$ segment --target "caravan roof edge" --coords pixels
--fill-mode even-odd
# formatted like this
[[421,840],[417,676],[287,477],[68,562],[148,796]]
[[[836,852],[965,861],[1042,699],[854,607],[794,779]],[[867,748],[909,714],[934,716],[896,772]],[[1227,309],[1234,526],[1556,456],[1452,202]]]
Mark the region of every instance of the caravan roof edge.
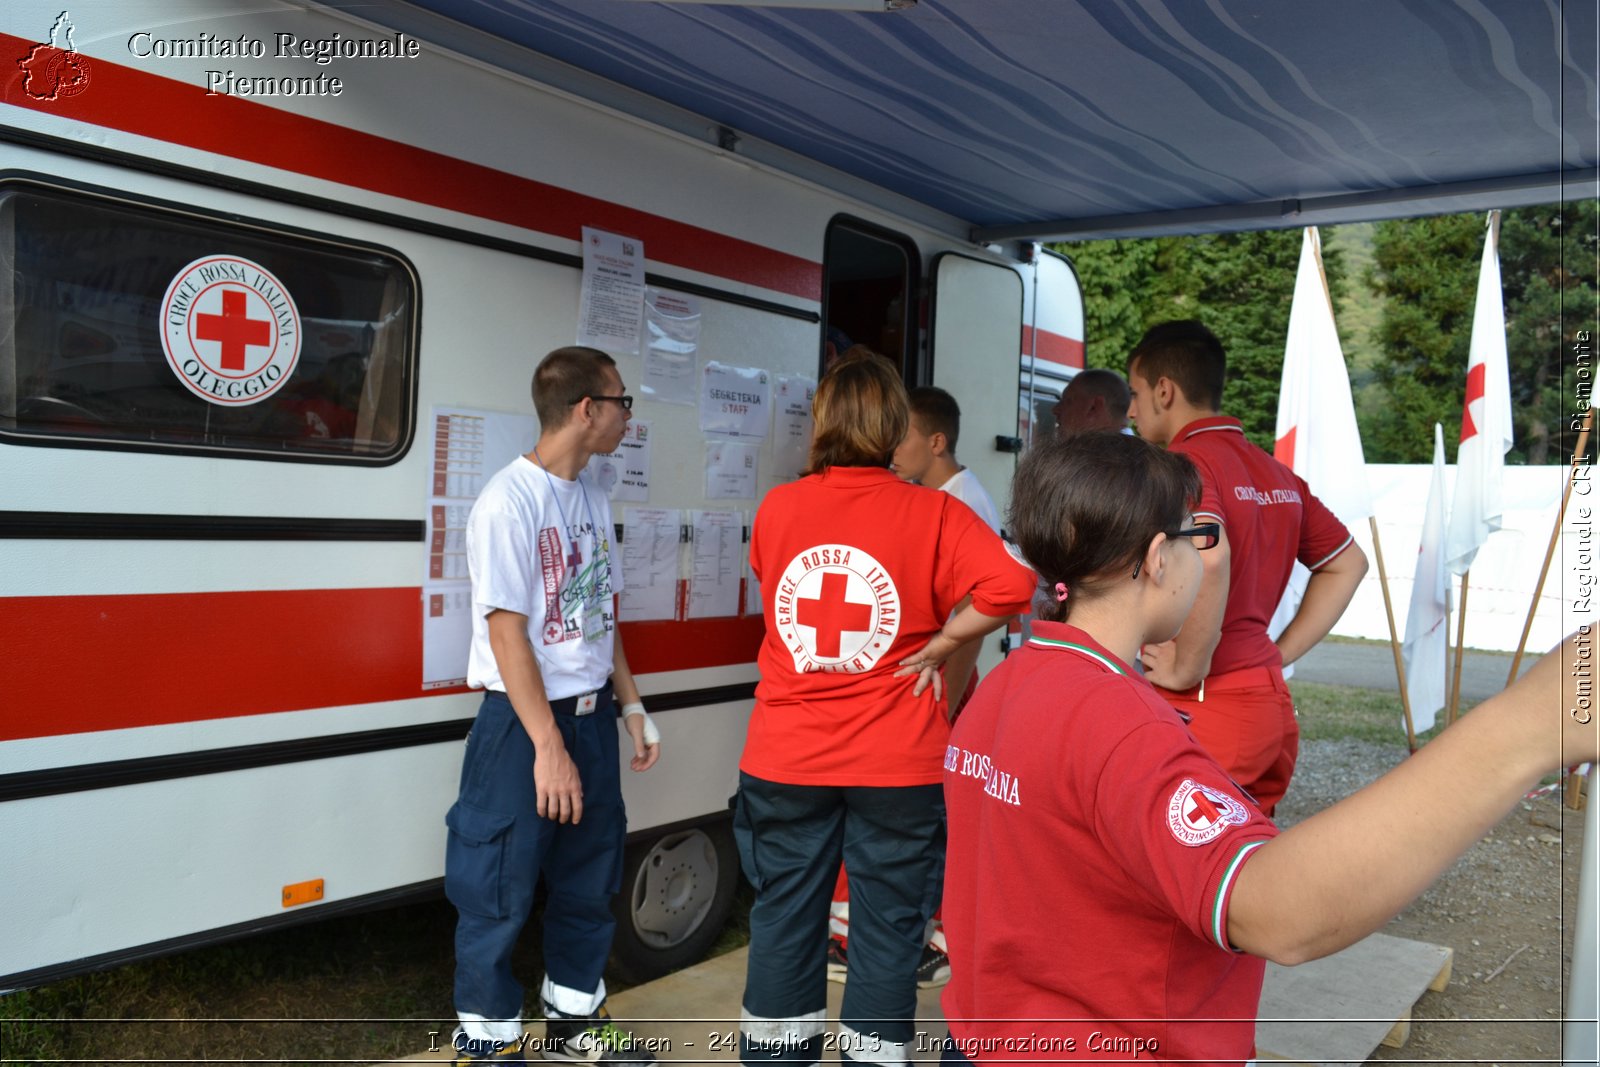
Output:
[[315,0],[314,6],[346,20],[408,34],[484,66],[681,137],[710,151],[803,182],[953,239],[969,241],[973,223],[740,131],[727,129],[714,120],[483,31],[465,25],[402,0]]
[[1600,191],[1600,168],[1584,168],[1478,180],[1319,197],[1079,219],[1070,219],[974,229],[971,236],[978,243],[1019,240],[1070,241],[1188,235],[1370,221],[1382,219],[1509,208],[1595,197]]

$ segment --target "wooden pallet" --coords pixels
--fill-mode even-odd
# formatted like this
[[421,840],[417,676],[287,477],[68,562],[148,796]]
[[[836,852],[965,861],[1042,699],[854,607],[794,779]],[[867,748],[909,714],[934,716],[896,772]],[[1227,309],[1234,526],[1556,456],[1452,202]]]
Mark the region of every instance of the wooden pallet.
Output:
[[1290,969],[1268,963],[1257,1027],[1258,1060],[1314,1066],[1364,1064],[1378,1046],[1402,1047],[1409,1038],[1413,1006],[1426,990],[1443,991],[1450,978],[1453,949],[1375,933],[1340,953]]

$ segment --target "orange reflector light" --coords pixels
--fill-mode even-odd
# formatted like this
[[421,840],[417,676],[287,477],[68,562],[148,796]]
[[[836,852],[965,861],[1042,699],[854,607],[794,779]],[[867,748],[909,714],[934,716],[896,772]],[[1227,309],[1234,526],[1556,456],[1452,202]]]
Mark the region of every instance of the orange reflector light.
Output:
[[324,880],[321,878],[284,886],[282,892],[283,906],[286,908],[321,900],[324,895]]

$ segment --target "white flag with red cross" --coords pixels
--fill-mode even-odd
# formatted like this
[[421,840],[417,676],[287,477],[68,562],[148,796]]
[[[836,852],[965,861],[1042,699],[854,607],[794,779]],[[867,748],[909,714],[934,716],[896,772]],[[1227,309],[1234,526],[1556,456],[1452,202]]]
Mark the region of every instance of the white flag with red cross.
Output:
[[1480,271],[1471,337],[1454,495],[1444,541],[1446,565],[1453,574],[1465,573],[1490,533],[1500,528],[1503,510],[1502,493],[1504,458],[1513,441],[1506,334],[1498,253],[1499,211],[1491,211]]
[[1444,706],[1446,695],[1449,578],[1443,553],[1443,537],[1448,506],[1446,499],[1445,452],[1442,426],[1436,423],[1433,466],[1402,649],[1408,702],[1412,714],[1414,733],[1422,733],[1433,726],[1437,711]]
[[1306,227],[1304,234],[1286,341],[1276,427],[1274,457],[1305,479],[1312,492],[1348,526],[1374,514],[1347,369],[1337,332],[1323,268],[1317,227]]
[[[1287,332],[1275,437],[1274,457],[1305,479],[1311,491],[1348,527],[1374,514],[1347,371],[1337,331],[1321,258],[1320,236],[1316,226],[1305,229]],[[1275,639],[1295,616],[1311,573],[1297,562],[1267,631]]]

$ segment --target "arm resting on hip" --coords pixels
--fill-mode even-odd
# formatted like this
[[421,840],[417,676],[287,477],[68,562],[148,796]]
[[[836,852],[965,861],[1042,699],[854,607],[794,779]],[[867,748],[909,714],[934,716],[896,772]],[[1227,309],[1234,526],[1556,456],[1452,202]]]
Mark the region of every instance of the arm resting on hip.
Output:
[[1277,640],[1284,666],[1295,662],[1328,634],[1346,609],[1368,569],[1367,556],[1353,541],[1346,549],[1311,575],[1298,611]]

